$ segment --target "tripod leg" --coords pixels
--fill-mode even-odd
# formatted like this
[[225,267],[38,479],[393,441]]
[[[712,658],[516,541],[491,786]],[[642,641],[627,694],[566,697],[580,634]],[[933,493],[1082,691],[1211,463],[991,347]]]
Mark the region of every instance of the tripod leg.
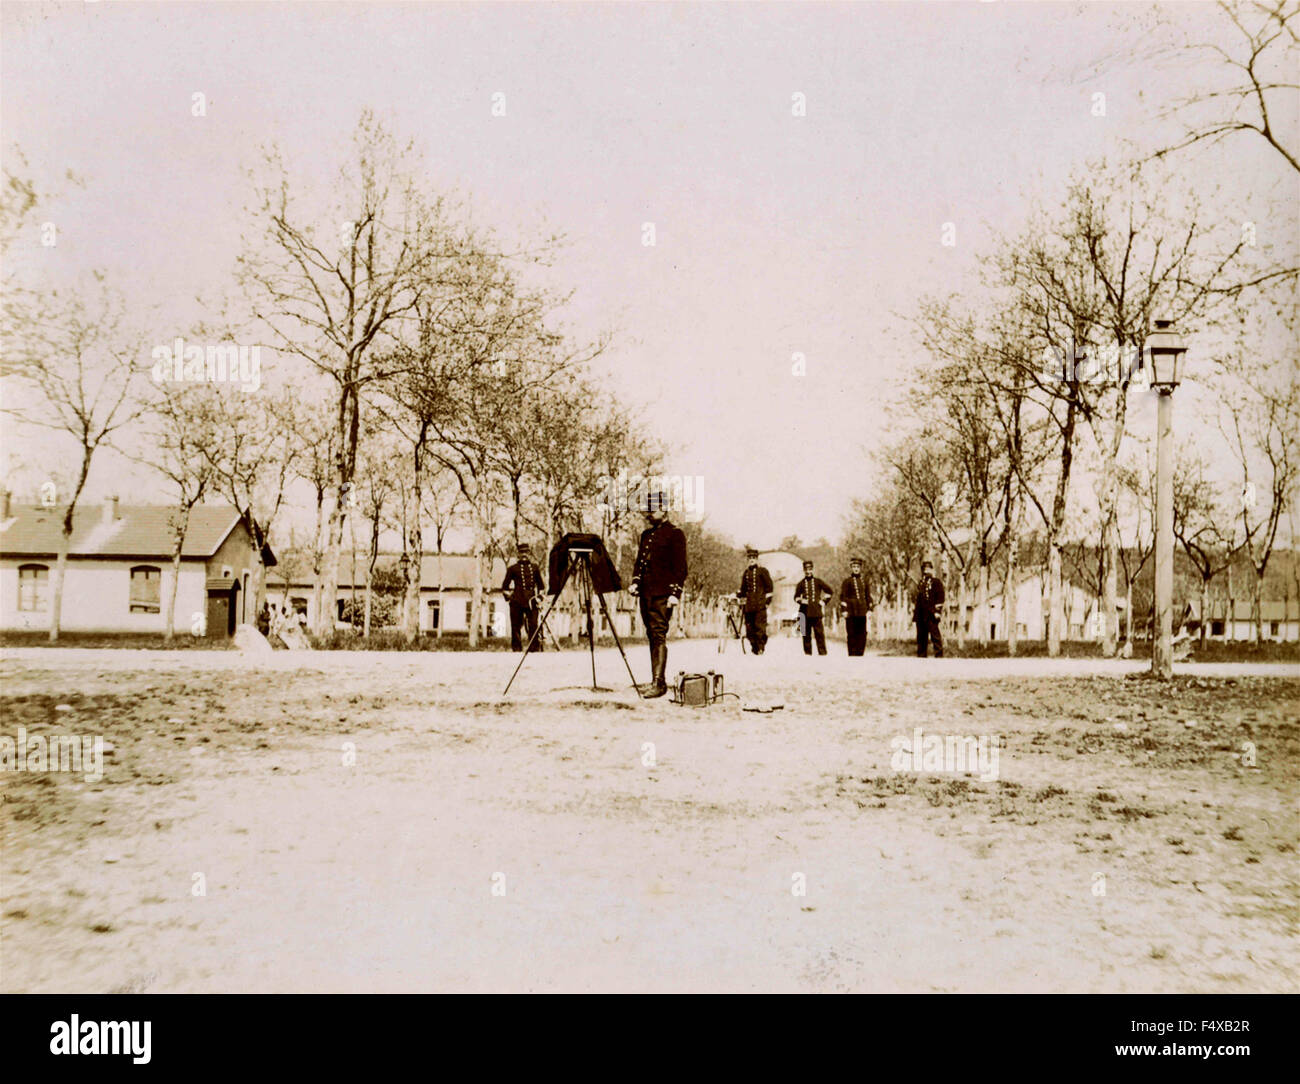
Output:
[[546,620],[558,601],[568,578],[568,569],[566,568],[565,576],[547,609],[546,613],[539,621],[525,648],[515,669],[502,695],[507,695],[512,684],[530,653],[533,644],[544,628]]
[[602,595],[596,594],[599,604],[609,623],[612,635],[629,674],[632,686],[637,693],[638,697],[642,699],[642,695],[618,634],[614,620],[610,615],[607,605]]
[[591,602],[591,596],[593,592],[593,585],[590,574],[590,566],[588,561],[584,559],[584,578],[582,586],[586,619],[586,626],[592,674],[592,690],[597,691],[598,687],[596,674],[594,625]]
[[549,626],[545,626],[541,618],[539,618],[539,630],[545,639],[548,635],[553,648],[557,652],[561,650],[559,643],[553,631],[549,629]]

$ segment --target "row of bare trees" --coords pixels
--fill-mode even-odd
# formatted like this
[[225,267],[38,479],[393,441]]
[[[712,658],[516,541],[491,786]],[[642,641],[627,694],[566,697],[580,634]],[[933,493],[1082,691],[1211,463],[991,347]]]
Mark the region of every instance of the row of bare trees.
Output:
[[[199,357],[191,380],[150,379],[151,343],[173,339],[132,316],[104,273],[68,291],[18,276],[6,281],[2,332],[6,409],[29,424],[53,429],[80,449],[76,467],[59,487],[63,539],[52,583],[52,639],[59,633],[63,579],[75,512],[98,454],[107,446],[157,469],[174,500],[172,569],[177,570],[193,509],[206,499],[226,500],[245,518],[258,549],[249,593],[260,608],[267,580],[261,552],[275,534],[289,577],[311,577],[319,635],[333,631],[345,551],[365,553],[365,632],[371,631],[371,585],[383,539],[398,538],[405,585],[399,623],[408,636],[416,635],[422,560],[431,540],[438,555],[451,531],[468,532],[475,561],[471,643],[480,635],[490,563],[526,537],[549,545],[562,530],[599,529],[621,550],[633,525],[629,510],[600,503],[606,477],[652,469],[658,453],[631,415],[601,388],[591,364],[608,348],[609,336],[578,338],[561,323],[568,296],[543,285],[561,239],[551,236],[513,247],[475,222],[457,201],[427,192],[418,154],[368,112],[362,115],[341,170],[323,185],[295,173],[274,149],[253,173],[253,195],[232,291],[186,339],[203,344],[237,344],[268,360],[254,389],[211,379]],[[36,228],[41,196],[26,179],[6,176],[0,237],[7,248]],[[295,494],[305,494],[315,517],[309,538],[280,529]],[[174,635],[175,574],[166,619],[167,636]]]
[[[1252,273],[1240,240],[1227,242],[1189,195],[1171,211],[1170,178],[1152,176],[1150,166],[1115,171],[1098,164],[1070,185],[1060,209],[1035,211],[1022,233],[1002,240],[985,258],[979,295],[924,300],[912,323],[932,362],[919,373],[910,395],[918,430],[880,452],[878,495],[856,507],[851,529],[859,538],[884,540],[878,573],[894,594],[902,592],[921,552],[942,553],[957,587],[958,636],[962,636],[970,589],[975,593],[971,634],[986,640],[992,568],[1002,571],[1003,614],[1014,614],[1022,538],[1032,530],[1045,561],[1047,650],[1056,655],[1065,627],[1064,553],[1072,539],[1093,539],[1099,563],[1094,576],[1106,655],[1131,635],[1131,587],[1150,554],[1151,472],[1132,414],[1149,394],[1143,343],[1154,318],[1167,317],[1192,335],[1196,380],[1210,390],[1192,424],[1220,438],[1197,459],[1184,455],[1179,477],[1178,538],[1207,584],[1243,553],[1256,571],[1253,593],[1257,629],[1265,574],[1295,492],[1300,462],[1300,397],[1297,392],[1294,276],[1242,292],[1240,277]],[[1128,630],[1119,629],[1120,584],[1130,600]],[[1016,622],[1002,622],[1010,651],[1015,651]]]
[[[1296,287],[1300,266],[1293,229],[1272,231],[1277,243],[1257,243],[1256,224],[1227,219],[1217,189],[1201,200],[1174,170],[1195,177],[1200,149],[1252,139],[1271,149],[1286,193],[1275,219],[1294,223],[1293,189],[1300,164],[1293,138],[1300,7],[1292,0],[1218,4],[1222,34],[1212,43],[1175,34],[1149,50],[1130,41],[1102,64],[1136,62],[1191,71],[1198,89],[1168,102],[1159,116],[1176,127],[1171,138],[1117,166],[1091,162],[1074,178],[1058,207],[1037,206],[1019,232],[1001,237],[983,256],[979,286],[965,295],[925,299],[910,317],[931,364],[918,375],[911,396],[918,429],[879,454],[875,494],[855,504],[848,526],[850,537],[871,543],[877,577],[900,614],[921,554],[941,553],[958,581],[957,635],[964,635],[968,588],[975,591],[973,635],[987,638],[991,570],[1001,571],[1005,638],[1016,651],[1016,589],[1024,549],[1044,565],[1047,651],[1059,653],[1065,618],[1064,564],[1068,552],[1097,555],[1095,568],[1073,570],[1096,587],[1105,653],[1117,651],[1120,584],[1127,598],[1125,640],[1132,640],[1133,586],[1151,557],[1154,498],[1150,457],[1131,416],[1148,382],[1141,355],[1152,320],[1166,317],[1193,337],[1193,378],[1205,389],[1189,419],[1204,438],[1183,442],[1175,484],[1175,535],[1198,578],[1203,619],[1212,582],[1244,558],[1251,567],[1254,635],[1262,639],[1261,603],[1268,566],[1295,505],[1300,456]],[[1253,177],[1261,205],[1270,198],[1270,181]]]

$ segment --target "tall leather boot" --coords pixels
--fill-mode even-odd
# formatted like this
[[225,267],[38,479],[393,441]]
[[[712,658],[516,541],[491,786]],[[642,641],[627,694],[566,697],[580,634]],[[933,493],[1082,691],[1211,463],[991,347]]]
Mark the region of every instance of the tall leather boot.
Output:
[[667,660],[667,644],[657,644],[652,651],[652,679],[650,683],[638,686],[638,690],[643,698],[654,698],[663,696],[667,691],[665,676]]

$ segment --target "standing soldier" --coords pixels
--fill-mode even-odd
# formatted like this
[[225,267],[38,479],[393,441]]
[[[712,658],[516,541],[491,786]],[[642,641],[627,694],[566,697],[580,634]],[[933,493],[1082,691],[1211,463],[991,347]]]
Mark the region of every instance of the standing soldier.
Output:
[[666,694],[667,634],[673,610],[680,602],[687,574],[686,545],[684,533],[667,520],[663,492],[648,493],[644,514],[650,525],[641,534],[629,591],[639,599],[641,616],[647,632],[652,668],[652,681],[638,686],[638,692],[648,699]]
[[811,655],[811,637],[815,634],[819,655],[827,655],[823,623],[823,604],[833,598],[834,593],[830,587],[813,574],[813,562],[807,559],[803,563],[804,576],[795,590],[794,601],[800,606],[803,647],[805,655]]
[[517,561],[509,566],[501,589],[509,606],[512,651],[519,652],[523,650],[520,630],[526,626],[528,639],[532,644],[531,651],[543,651],[543,642],[538,633],[538,599],[544,590],[545,584],[541,571],[531,558],[531,549],[527,543],[518,543],[517,548]]
[[743,574],[738,596],[742,603],[744,616],[745,634],[750,643],[753,654],[762,655],[767,641],[767,610],[773,594],[773,584],[768,570],[758,564],[758,551],[750,546],[746,551],[748,566]]
[[940,622],[945,595],[943,585],[933,574],[933,563],[927,560],[922,563],[922,578],[916,593],[914,607],[914,621],[917,631],[917,655],[923,658],[927,656],[927,639],[933,642],[936,658],[943,657],[943,646]]
[[863,563],[861,557],[853,557],[850,563],[850,576],[844,580],[840,590],[840,609],[845,618],[848,656],[863,656],[865,651],[867,614],[874,608],[868,583],[862,573]]

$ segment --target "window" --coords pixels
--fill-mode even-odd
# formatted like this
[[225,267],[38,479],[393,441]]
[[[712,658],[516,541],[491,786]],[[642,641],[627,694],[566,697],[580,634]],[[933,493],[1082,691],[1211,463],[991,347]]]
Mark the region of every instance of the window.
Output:
[[1222,636],[1224,633],[1224,620],[1211,620],[1211,636]]
[[472,601],[466,601],[465,606],[465,626],[467,629],[471,627],[473,622],[473,606]]
[[1277,638],[1279,634],[1279,622],[1273,621],[1270,626],[1270,637]]
[[308,614],[308,602],[306,598],[299,596],[294,596],[290,598],[290,605],[295,613],[305,618]]
[[1017,636],[1022,638],[1027,637],[1027,624],[1019,622],[1016,624]]
[[489,605],[487,630],[486,634],[489,638],[495,635],[497,605],[496,601],[491,601]]
[[19,579],[18,610],[25,612],[46,612],[48,608],[48,592],[49,570],[46,565],[21,565],[18,570]]
[[429,622],[429,628],[432,632],[438,630],[440,623],[440,601],[434,598],[427,603]]
[[139,613],[156,614],[160,612],[160,594],[161,572],[157,567],[147,566],[138,566],[130,570],[130,586],[129,613]]

